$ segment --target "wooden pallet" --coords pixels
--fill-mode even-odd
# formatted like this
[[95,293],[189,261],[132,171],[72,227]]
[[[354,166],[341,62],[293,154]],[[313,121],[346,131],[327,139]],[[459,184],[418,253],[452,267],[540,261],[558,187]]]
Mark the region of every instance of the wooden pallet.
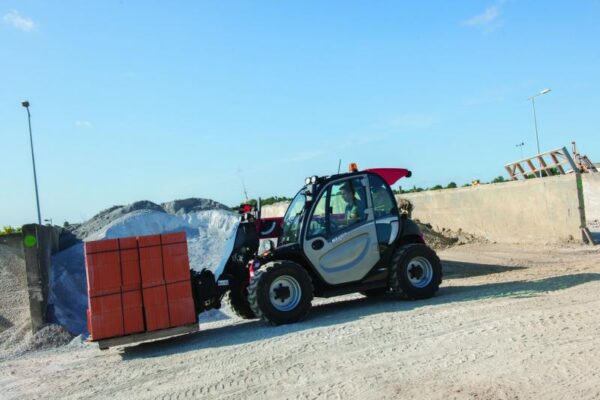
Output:
[[135,343],[150,341],[187,334],[199,331],[199,324],[197,323],[171,328],[150,332],[139,333],[125,336],[99,340],[94,342],[98,343],[100,350],[105,350],[111,347],[122,346]]

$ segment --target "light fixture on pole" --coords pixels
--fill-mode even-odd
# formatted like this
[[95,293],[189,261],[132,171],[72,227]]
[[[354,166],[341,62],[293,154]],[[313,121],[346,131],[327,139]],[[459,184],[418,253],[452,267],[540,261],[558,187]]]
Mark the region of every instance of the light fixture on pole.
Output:
[[535,131],[536,135],[537,151],[538,155],[541,152],[540,149],[538,131],[536,114],[535,105],[535,97],[537,97],[548,93],[552,90],[548,88],[544,89],[538,93],[528,98],[528,100],[531,100],[533,109],[534,121]]
[[20,104],[27,109],[28,121],[30,141],[32,161],[33,168],[34,180],[36,200],[38,220],[38,224],[41,225],[42,221],[40,207],[38,191],[37,178],[35,162],[33,142],[32,136],[31,121],[31,117],[29,109],[30,104],[28,101],[24,101]]

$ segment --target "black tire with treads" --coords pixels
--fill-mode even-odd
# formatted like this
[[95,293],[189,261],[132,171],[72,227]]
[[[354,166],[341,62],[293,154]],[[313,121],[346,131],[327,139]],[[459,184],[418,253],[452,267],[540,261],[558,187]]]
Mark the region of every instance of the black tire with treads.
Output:
[[[408,244],[397,249],[393,256],[390,270],[389,281],[390,291],[395,297],[414,300],[419,299],[426,299],[434,296],[438,289],[442,281],[442,268],[440,260],[435,251],[423,244]],[[418,287],[413,285],[409,279],[409,275],[412,261],[422,258],[428,261],[432,269],[432,275],[431,280],[425,287]]]
[[[257,317],[261,318],[265,322],[272,325],[278,325],[292,323],[296,322],[304,318],[310,311],[314,290],[311,279],[307,272],[299,265],[293,262],[287,261],[272,261],[256,272],[248,287],[248,302],[250,307]],[[269,290],[272,282],[277,278],[287,276],[291,277],[299,284],[300,292],[300,299],[296,307],[288,311],[282,311],[277,309],[271,302]]]
[[252,310],[248,301],[247,291],[248,283],[242,276],[236,278],[236,280],[226,297],[225,301],[236,315],[243,319],[253,319],[258,318]]

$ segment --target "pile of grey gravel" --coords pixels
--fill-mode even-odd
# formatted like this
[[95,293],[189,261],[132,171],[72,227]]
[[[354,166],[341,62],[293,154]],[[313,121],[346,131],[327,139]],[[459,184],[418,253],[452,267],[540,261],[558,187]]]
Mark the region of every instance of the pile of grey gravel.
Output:
[[[176,200],[159,204],[154,203],[146,200],[138,201],[128,205],[120,205],[114,206],[100,212],[90,219],[80,224],[73,224],[66,228],[65,236],[71,236],[71,244],[84,239],[94,232],[98,232],[112,222],[132,212],[142,210],[167,213],[171,214],[180,215],[196,211],[217,210],[230,210],[227,206],[210,199],[198,198],[187,198],[189,199]],[[60,248],[67,248],[69,243],[64,244]]]
[[437,251],[456,246],[473,243],[487,243],[488,240],[479,236],[464,232],[462,230],[454,231],[448,229],[444,229],[440,232],[434,230],[431,224],[426,224],[422,223],[418,220],[415,221],[421,230],[424,239],[427,245]]

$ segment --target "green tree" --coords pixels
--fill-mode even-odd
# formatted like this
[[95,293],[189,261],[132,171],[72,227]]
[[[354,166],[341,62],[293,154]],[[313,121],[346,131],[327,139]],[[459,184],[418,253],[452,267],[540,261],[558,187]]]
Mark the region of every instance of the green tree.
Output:
[[4,226],[0,231],[0,235],[4,235],[16,233],[20,233],[21,232],[21,228],[19,227],[15,228],[11,226],[7,225],[8,226]]
[[456,188],[457,188],[457,184],[455,182],[451,182],[445,187],[449,189]]
[[498,176],[492,180],[492,183],[499,183],[506,182],[506,179],[501,175],[499,176]]

